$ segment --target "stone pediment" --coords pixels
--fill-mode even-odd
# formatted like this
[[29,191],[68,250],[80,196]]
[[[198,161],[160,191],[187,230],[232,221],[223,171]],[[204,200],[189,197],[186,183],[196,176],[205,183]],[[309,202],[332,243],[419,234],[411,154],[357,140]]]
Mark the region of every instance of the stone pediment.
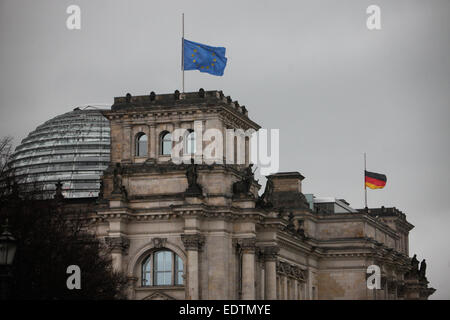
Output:
[[154,292],[149,295],[142,300],[174,300],[176,299],[162,292],[157,291],[159,292]]

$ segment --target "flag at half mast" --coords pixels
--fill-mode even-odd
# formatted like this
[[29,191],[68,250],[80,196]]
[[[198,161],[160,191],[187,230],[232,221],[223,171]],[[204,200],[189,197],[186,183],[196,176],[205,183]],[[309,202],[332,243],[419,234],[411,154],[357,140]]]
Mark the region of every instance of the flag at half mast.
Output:
[[386,175],[367,171],[365,169],[365,186],[370,188],[371,189],[382,189],[386,185],[386,181],[387,181]]
[[183,39],[183,70],[196,70],[218,76],[222,76],[227,63],[227,59],[225,56],[226,49],[223,47],[214,47],[199,43]]

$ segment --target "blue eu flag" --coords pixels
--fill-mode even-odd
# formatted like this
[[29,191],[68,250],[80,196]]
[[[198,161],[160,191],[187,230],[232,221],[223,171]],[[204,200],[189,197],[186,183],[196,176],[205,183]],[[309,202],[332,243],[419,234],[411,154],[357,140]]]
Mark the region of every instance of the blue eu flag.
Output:
[[183,59],[184,70],[199,70],[200,72],[204,72],[209,73],[213,75],[222,76],[227,62],[227,58],[225,57],[225,53],[226,49],[223,47],[214,47],[191,41],[183,39],[184,52]]

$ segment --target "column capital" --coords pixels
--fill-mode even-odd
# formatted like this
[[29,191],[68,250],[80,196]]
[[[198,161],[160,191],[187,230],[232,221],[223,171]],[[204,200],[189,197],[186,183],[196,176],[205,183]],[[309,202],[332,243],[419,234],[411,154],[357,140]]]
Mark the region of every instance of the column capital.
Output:
[[261,250],[265,261],[275,261],[277,258],[278,253],[280,249],[278,246],[263,246],[265,247],[261,247]]
[[238,245],[238,249],[243,253],[255,253],[256,249],[256,239],[254,238],[241,238],[243,239],[238,239],[237,243]]
[[203,235],[199,234],[181,234],[181,239],[184,245],[186,250],[201,250],[203,246],[205,241],[205,237]]
[[105,241],[109,248],[114,252],[119,252],[124,253],[128,250],[130,241],[129,240],[129,239],[123,236],[118,236],[120,237],[105,237]]

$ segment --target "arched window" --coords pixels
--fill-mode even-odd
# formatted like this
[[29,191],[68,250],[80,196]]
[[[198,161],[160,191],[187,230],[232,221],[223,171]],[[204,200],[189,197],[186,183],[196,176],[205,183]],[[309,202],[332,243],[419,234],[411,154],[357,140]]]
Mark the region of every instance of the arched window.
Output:
[[196,146],[195,136],[195,132],[194,131],[190,129],[187,134],[186,136],[185,151],[186,149],[185,154],[191,155],[195,154]]
[[142,264],[142,286],[163,286],[184,285],[183,277],[184,271],[183,260],[176,254],[169,250],[165,249],[163,250],[155,251],[144,260]]
[[170,133],[168,132],[164,132],[161,136],[161,155],[171,155],[172,147],[172,137]]
[[141,132],[142,133],[137,134],[136,137],[136,151],[135,153],[137,157],[147,157],[148,153],[148,140],[147,135]]

